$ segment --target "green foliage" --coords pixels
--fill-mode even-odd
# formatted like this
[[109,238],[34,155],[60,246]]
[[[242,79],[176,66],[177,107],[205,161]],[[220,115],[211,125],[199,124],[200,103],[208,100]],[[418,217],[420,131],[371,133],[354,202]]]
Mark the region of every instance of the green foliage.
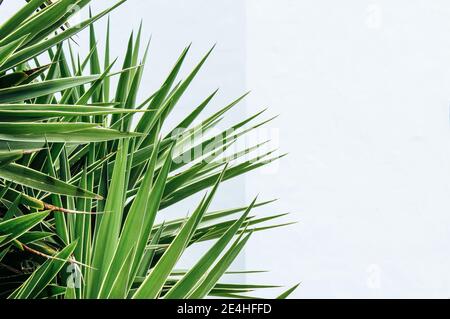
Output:
[[[240,176],[278,159],[272,152],[250,158],[264,143],[248,147],[230,154],[225,154],[238,139],[268,122],[264,119],[254,124],[264,112],[258,113],[213,136],[204,134],[219,124],[224,116],[237,105],[245,95],[199,122],[204,111],[211,103],[217,91],[210,94],[175,127],[168,127],[167,120],[211,54],[212,48],[183,81],[177,79],[191,47],[184,50],[160,88],[143,101],[138,101],[142,78],[149,47],[141,52],[142,26],[136,36],[130,36],[121,71],[111,72],[116,61],[111,62],[109,21],[103,58],[100,53],[93,23],[124,3],[120,0],[110,8],[88,18],[74,27],[67,22],[74,13],[73,4],[82,9],[89,5],[90,0],[62,0],[54,1],[30,0],[0,27],[0,298],[159,298],[248,297],[247,292],[274,287],[269,285],[230,284],[220,282],[253,233],[278,227],[284,224],[260,225],[286,216],[282,214],[261,218],[250,215],[257,208],[271,203],[253,201],[249,206],[213,212],[209,208],[224,181]],[[211,188],[189,217],[176,219],[161,210]],[[210,248],[191,269],[184,271],[177,269],[178,262],[189,247],[205,241],[211,242]],[[74,52],[71,44],[72,37],[87,28],[90,34],[90,53],[84,58]],[[157,216],[163,216],[164,224],[157,223]],[[279,296],[285,299],[294,288]]]

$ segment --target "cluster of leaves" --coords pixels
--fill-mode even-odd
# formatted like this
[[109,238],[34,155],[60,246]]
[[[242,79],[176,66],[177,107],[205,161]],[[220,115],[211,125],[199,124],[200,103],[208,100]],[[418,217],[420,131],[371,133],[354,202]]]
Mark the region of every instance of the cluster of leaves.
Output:
[[[30,0],[0,27],[0,298],[202,298],[207,296],[244,297],[253,290],[272,286],[220,283],[221,279],[253,233],[282,225],[259,225],[285,215],[257,218],[251,215],[253,209],[270,203],[253,201],[249,206],[212,212],[209,208],[221,182],[249,172],[277,159],[272,152],[249,159],[242,160],[262,145],[254,145],[229,156],[224,153],[237,139],[267,122],[263,121],[253,124],[262,113],[256,114],[213,137],[202,134],[217,126],[225,114],[241,101],[241,97],[197,124],[200,117],[215,95],[215,91],[188,114],[181,123],[161,134],[165,122],[194,79],[210,53],[205,56],[184,80],[178,81],[178,75],[190,47],[183,51],[161,87],[142,102],[137,101],[148,49],[141,53],[141,30],[130,38],[120,72],[110,72],[117,61],[111,61],[109,20],[104,55],[101,59],[93,24],[122,4],[124,0],[74,26],[69,26],[68,21],[75,12],[71,7],[85,8],[91,0]],[[165,223],[156,223],[156,216],[164,209],[206,189],[210,189],[189,217],[176,219],[164,216]],[[210,249],[189,270],[177,270],[177,262],[188,247],[204,241],[211,241]],[[90,33],[90,52],[84,59],[73,52],[71,40],[77,33],[88,28]],[[111,77],[118,77],[117,86],[112,87]],[[51,61],[47,64],[40,63],[45,58]],[[198,147],[209,152],[195,152]],[[292,289],[279,297],[286,298]]]

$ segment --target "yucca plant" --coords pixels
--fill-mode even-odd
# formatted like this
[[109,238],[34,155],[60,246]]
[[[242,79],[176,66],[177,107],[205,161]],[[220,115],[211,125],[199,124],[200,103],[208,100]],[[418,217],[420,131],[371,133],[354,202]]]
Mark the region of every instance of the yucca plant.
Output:
[[[261,144],[228,153],[234,142],[269,121],[256,122],[263,112],[253,115],[219,134],[208,134],[244,96],[239,98],[197,124],[203,112],[215,95],[215,91],[196,107],[176,127],[166,127],[167,119],[205,62],[211,50],[183,81],[176,80],[190,47],[184,50],[160,88],[143,101],[137,100],[149,45],[141,52],[141,28],[135,37],[131,34],[121,70],[112,72],[116,61],[111,60],[109,22],[104,54],[100,54],[93,24],[123,3],[124,0],[72,27],[68,21],[74,13],[73,6],[84,9],[91,0],[30,0],[0,27],[0,298],[203,298],[209,296],[234,298],[247,297],[249,292],[274,286],[266,285],[232,284],[219,280],[230,271],[230,266],[254,232],[282,226],[278,224],[261,224],[280,218],[283,214],[260,218],[252,215],[253,209],[270,203],[255,200],[246,207],[210,211],[209,207],[220,187],[220,183],[258,168],[277,159],[273,152],[251,157]],[[159,224],[156,218],[160,211],[200,192],[208,192],[187,218],[174,218],[167,213]],[[177,270],[177,262],[188,247],[206,241],[211,243],[209,250],[189,270]],[[90,52],[85,58],[73,51],[74,36],[86,28],[90,33]],[[286,298],[294,288],[282,294],[279,298]],[[112,77],[117,77],[117,85],[113,86]]]

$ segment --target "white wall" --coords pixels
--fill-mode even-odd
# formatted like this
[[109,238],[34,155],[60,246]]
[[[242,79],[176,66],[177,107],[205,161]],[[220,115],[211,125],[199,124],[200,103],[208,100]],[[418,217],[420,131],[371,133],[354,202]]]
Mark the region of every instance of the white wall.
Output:
[[[282,114],[270,127],[278,131],[281,151],[291,153],[271,170],[255,173],[243,180],[227,184],[222,190],[228,195],[216,203],[217,208],[243,203],[245,193],[248,201],[258,192],[263,199],[281,198],[265,212],[291,212],[298,225],[255,235],[246,254],[247,268],[272,270],[269,274],[251,275],[249,282],[269,282],[290,285],[299,281],[303,284],[294,297],[450,297],[450,157],[448,121],[448,108],[450,97],[450,2],[443,0],[370,0],[319,1],[305,0],[197,0],[147,1],[131,0],[113,16],[115,55],[122,55],[129,32],[143,17],[145,30],[153,34],[151,61],[145,78],[150,90],[158,85],[185,44],[194,41],[191,65],[216,41],[219,45],[214,55],[182,104],[180,115],[219,85],[222,90],[215,106],[219,106],[248,89],[254,90],[246,105],[248,114],[264,106],[271,106],[271,112]],[[234,119],[242,118],[243,112],[234,113]]]
[[247,260],[250,265],[261,260],[273,270],[269,277],[285,283],[295,277],[304,282],[296,297],[450,297],[450,150],[449,146],[450,54],[450,3],[446,1],[367,1],[355,0],[337,1],[249,0],[247,4],[247,62],[248,86],[254,90],[249,103],[270,105],[281,116],[276,125],[280,130],[281,148],[291,154],[282,160],[278,175],[253,176],[247,179],[247,190],[259,189],[263,193],[282,198],[277,205],[282,210],[295,212],[300,225],[259,236],[247,251]]

